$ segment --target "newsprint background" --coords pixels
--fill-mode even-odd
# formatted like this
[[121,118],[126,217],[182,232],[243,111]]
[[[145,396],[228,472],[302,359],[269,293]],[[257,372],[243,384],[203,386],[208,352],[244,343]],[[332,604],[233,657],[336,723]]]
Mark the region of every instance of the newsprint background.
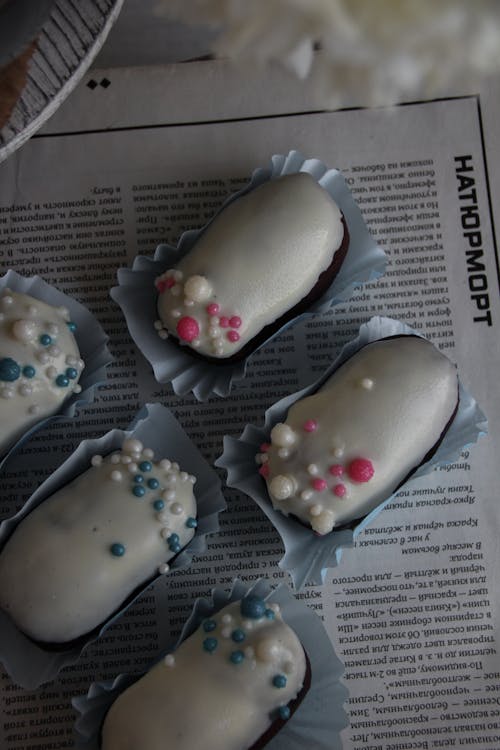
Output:
[[[8,464],[0,479],[0,519],[12,515],[38,485],[84,438],[98,436],[115,426],[125,428],[143,403],[154,399],[168,405],[210,462],[220,454],[224,434],[238,435],[247,421],[259,424],[268,405],[312,381],[373,313],[398,317],[425,334],[458,365],[461,377],[489,417],[490,434],[453,464],[405,487],[327,575],[324,587],[308,586],[300,594],[321,617],[345,666],[350,725],[343,734],[344,750],[460,748],[500,749],[499,569],[500,510],[497,478],[500,406],[498,396],[499,346],[498,257],[494,232],[494,209],[499,200],[498,91],[377,110],[314,111],[306,95],[292,95],[278,73],[268,79],[264,97],[255,78],[245,84],[223,63],[192,63],[167,69],[93,71],[44,131],[0,167],[0,255],[3,271],[12,268],[24,275],[38,274],[91,308],[109,335],[115,360],[97,400],[72,423],[58,423],[39,434]],[[226,399],[214,398],[202,404],[159,387],[128,335],[120,310],[108,297],[118,267],[129,264],[136,254],[150,254],[160,240],[175,243],[184,229],[203,225],[230,192],[242,186],[256,166],[267,164],[271,155],[295,148],[342,169],[371,230],[390,257],[386,275],[378,282],[360,289],[349,303],[290,329],[251,358],[247,376]],[[6,750],[50,750],[73,747],[71,696],[84,693],[92,680],[143,669],[181,626],[196,598],[218,584],[229,588],[234,576],[250,582],[263,575],[278,583],[288,577],[276,566],[282,554],[281,541],[260,510],[241,493],[227,490],[228,510],[221,518],[221,529],[188,572],[165,577],[54,682],[30,694],[15,686],[0,668],[0,746]]]

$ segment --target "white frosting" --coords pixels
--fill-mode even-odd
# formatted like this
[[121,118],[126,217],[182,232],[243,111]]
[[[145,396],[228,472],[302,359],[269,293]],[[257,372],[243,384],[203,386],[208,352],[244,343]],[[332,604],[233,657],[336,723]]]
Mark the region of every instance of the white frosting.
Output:
[[[180,471],[178,465],[169,461],[151,463],[151,451],[144,449],[139,441],[127,440],[120,452],[106,457],[94,456],[91,468],[43,502],[22,521],[0,554],[0,607],[9,613],[20,629],[37,640],[52,642],[68,641],[92,630],[117,609],[132,591],[152,578],[156,572],[167,572],[166,564],[194,535],[196,504],[193,492],[194,477]],[[134,494],[136,487],[145,488],[142,497]]]
[[[73,334],[68,326],[73,326],[66,308],[55,308],[31,296],[4,289],[0,296],[0,454],[7,450],[27,429],[45,417],[55,412],[70,394],[81,390],[78,381],[84,366]],[[72,377],[66,377],[69,371]]]
[[[285,424],[276,425],[271,432],[271,447],[257,457],[274,506],[286,515],[293,514],[320,534],[328,533],[335,527],[364,516],[392,493],[413,469],[419,466],[426,455],[439,440],[456,407],[458,396],[456,367],[428,341],[413,335],[374,342],[364,347],[337,370],[318,392],[295,403],[289,410]],[[288,453],[283,457],[282,450],[286,444]]]
[[192,249],[179,263],[155,281],[159,292],[158,311],[161,320],[154,325],[163,338],[168,330],[201,353],[220,358],[231,357],[267,325],[272,323],[302,300],[316,284],[321,273],[331,265],[334,254],[342,244],[344,229],[340,210],[328,193],[307,173],[298,173],[267,182],[229,205],[205,230]]
[[[306,671],[305,655],[297,636],[284,622],[276,604],[271,611],[275,618],[248,619],[241,616],[240,603],[235,602],[207,620],[216,624],[215,628],[206,632],[203,625],[173,653],[157,664],[141,679],[120,696],[111,707],[104,722],[102,734],[102,750],[163,750],[167,747],[177,750],[246,750],[264,733],[276,718],[280,706],[285,706],[298,695],[302,687]],[[203,644],[207,638],[217,640],[215,651],[207,652]],[[276,687],[272,682],[277,675],[286,680],[285,687]],[[240,663],[232,663],[230,654],[239,651],[242,655]],[[233,640],[234,631],[245,634],[242,642]]]

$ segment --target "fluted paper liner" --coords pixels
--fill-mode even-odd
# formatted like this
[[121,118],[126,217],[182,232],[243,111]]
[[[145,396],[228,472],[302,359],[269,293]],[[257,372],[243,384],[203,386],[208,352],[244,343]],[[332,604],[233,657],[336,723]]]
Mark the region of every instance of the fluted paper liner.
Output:
[[[293,403],[315,392],[333,373],[340,365],[368,343],[391,336],[400,335],[421,335],[403,323],[389,318],[375,317],[361,327],[358,337],[346,345],[331,366],[311,385],[280,400],[266,411],[264,426],[247,425],[238,438],[225,436],[223,454],[214,464],[227,470],[227,484],[251,497],[265,513],[281,536],[286,553],[278,565],[290,574],[295,587],[299,590],[308,582],[320,584],[324,581],[326,570],[338,564],[343,548],[352,547],[354,538],[369,524],[394,497],[397,492],[388,497],[361,520],[353,522],[352,527],[345,527],[320,536],[272,507],[263,478],[259,475],[255,457],[262,443],[268,442],[271,429],[277,422],[284,422],[289,409]],[[456,461],[464,447],[476,442],[481,434],[486,433],[486,418],[472,396],[459,384],[459,406],[455,417],[437,450],[430,460],[420,466],[409,481],[428,473],[435,468]]]
[[[218,515],[226,507],[217,475],[209,466],[169,410],[160,404],[148,404],[137,416],[127,431],[113,430],[98,439],[83,441],[77,449],[34,493],[17,515],[0,524],[0,551],[23,518],[52,494],[89,468],[91,457],[96,454],[106,455],[120,448],[125,438],[132,437],[139,439],[145,446],[154,450],[156,458],[165,457],[178,462],[183,470],[198,477],[194,488],[197,504],[197,514],[198,524],[195,535],[186,547],[169,563],[171,571],[188,568],[194,555],[200,554],[206,550],[206,535],[216,532],[219,528]],[[0,659],[13,681],[26,689],[34,689],[53,679],[63,667],[75,663],[86,646],[98,639],[151,584],[154,580],[148,580],[145,584],[131,594],[117,612],[112,613],[103,624],[76,642],[55,648],[36,643],[19,630],[8,615],[0,609]]]
[[56,412],[41,419],[24,433],[0,458],[0,471],[10,456],[14,454],[33,434],[53,420],[74,418],[78,409],[93,402],[96,388],[106,380],[106,367],[113,359],[107,346],[108,338],[95,318],[83,305],[51,286],[38,276],[28,277],[21,276],[10,269],[0,280],[0,290],[7,289],[29,295],[55,307],[66,307],[77,327],[74,334],[81,356],[85,364],[78,383],[82,389],[79,394],[73,393],[67,398]]
[[[338,658],[319,618],[306,604],[294,598],[288,588],[282,584],[276,589],[272,590],[267,582],[262,579],[250,587],[235,579],[230,594],[218,588],[213,590],[211,599],[197,599],[178,640],[164,653],[173,652],[203,621],[230,603],[241,599],[249,593],[279,603],[285,621],[297,634],[309,658],[311,666],[311,686],[297,710],[282,728],[266,746],[266,750],[303,750],[308,747],[317,750],[341,750],[340,732],[349,723],[342,705],[347,698],[347,689],[339,682],[344,668]],[[122,674],[111,680],[93,683],[90,687],[87,695],[73,699],[73,706],[81,714],[76,723],[76,747],[82,750],[100,750],[99,734],[104,718],[112,703],[125,689],[142,676]],[[203,727],[200,725],[200,747],[203,747]]]
[[[175,266],[191,249],[211,221],[201,229],[185,232],[181,237],[177,247],[165,244],[159,245],[153,258],[137,255],[131,269],[123,268],[118,271],[118,286],[111,289],[111,296],[122,308],[131,336],[152,367],[156,380],[161,384],[171,383],[176,394],[184,395],[191,391],[199,401],[205,400],[211,395],[228,396],[233,382],[244,378],[249,355],[241,361],[216,363],[194,356],[174,338],[165,340],[160,339],[153,325],[158,318],[155,279],[166,270]],[[232,202],[265,182],[284,175],[305,172],[311,174],[336,202],[343,213],[350,235],[349,249],[339,272],[330,286],[308,310],[290,321],[274,334],[273,338],[286,328],[306,316],[327,311],[330,307],[348,299],[357,285],[377,279],[385,270],[386,255],[372,238],[341,173],[335,169],[328,169],[319,159],[305,159],[298,151],[292,151],[287,155],[273,155],[270,167],[255,169],[248,186],[229,197],[215,217]]]

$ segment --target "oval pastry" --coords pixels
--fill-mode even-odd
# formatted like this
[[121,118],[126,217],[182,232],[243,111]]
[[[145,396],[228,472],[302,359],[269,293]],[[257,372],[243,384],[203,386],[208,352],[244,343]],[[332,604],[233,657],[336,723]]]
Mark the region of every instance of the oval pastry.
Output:
[[91,468],[44,501],[21,522],[8,541],[0,555],[0,605],[11,617],[20,629],[37,641],[57,643],[67,642],[87,633],[102,623],[140,586],[152,579],[157,572],[168,572],[168,561],[181,551],[194,535],[196,526],[196,503],[193,491],[194,478],[166,459],[154,464],[152,453],[136,439],[124,440],[122,451],[106,457],[94,456]]
[[102,750],[164,750],[168,745],[183,750],[202,747],[206,750],[247,750],[258,747],[272,736],[292,714],[306,693],[310,683],[310,674],[305,653],[295,633],[283,620],[278,606],[251,595],[238,602],[234,602],[204,621],[196,632],[117,698],[107,714],[102,731]]
[[205,357],[225,360],[244,357],[292,318],[303,311],[328,288],[339,270],[348,248],[348,233],[340,210],[328,193],[308,173],[298,173],[271,180],[232,202],[209,224],[191,250],[175,268],[168,270],[156,279],[159,321],[155,325],[162,338],[170,333]]
[[28,295],[4,289],[0,297],[0,456],[31,426],[45,417],[54,413],[71,393],[78,393],[82,388],[77,384],[84,366],[73,332],[77,329],[66,308],[56,308]]
[[275,425],[271,432],[271,443],[262,447],[263,451],[257,458],[274,507],[287,515],[292,515],[321,535],[363,517],[397,490],[406,479],[435,452],[458,408],[458,380],[455,366],[428,341],[420,337],[408,335],[387,338],[366,345],[339,367],[317,392],[296,402],[289,410],[285,423]]

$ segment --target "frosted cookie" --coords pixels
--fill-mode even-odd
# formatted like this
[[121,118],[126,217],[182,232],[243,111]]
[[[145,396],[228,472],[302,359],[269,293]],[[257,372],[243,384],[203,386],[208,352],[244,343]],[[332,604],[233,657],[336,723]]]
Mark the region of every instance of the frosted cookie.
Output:
[[82,391],[78,381],[84,367],[74,335],[77,326],[70,319],[68,309],[54,307],[31,296],[5,289],[0,293],[0,456],[33,425],[48,415],[53,414],[70,395]]
[[299,520],[321,535],[364,516],[398,489],[405,480],[435,452],[454,416],[458,405],[458,380],[455,366],[429,342],[417,336],[398,336],[369,343],[341,365],[316,393],[298,401],[289,409],[286,421],[272,427],[270,444],[263,445],[257,459],[274,508]]
[[121,451],[105,457],[94,455],[91,468],[44,501],[21,522],[8,541],[0,555],[0,605],[11,617],[20,629],[37,641],[58,643],[67,642],[87,633],[105,621],[139,587],[147,583],[158,573],[168,573],[168,563],[194,536],[196,525],[196,504],[193,489],[196,479],[165,458],[154,464],[152,451],[144,448],[138,440],[126,439]]
[[204,621],[195,633],[120,696],[110,708],[102,727],[102,750],[163,750],[169,744],[177,750],[192,750],[199,747],[205,750],[245,750],[263,746],[291,715],[307,691],[310,681],[310,672],[302,645],[294,632],[282,619],[278,605],[270,604],[256,596],[249,595],[239,602],[235,602]]
[[292,318],[306,309],[328,288],[338,272],[348,248],[348,233],[340,210],[328,193],[308,173],[297,173],[269,181],[229,204],[207,227],[188,254],[181,259],[176,268],[169,269],[156,279],[159,319],[154,325],[163,339],[170,333],[204,357],[226,360],[245,356]]

